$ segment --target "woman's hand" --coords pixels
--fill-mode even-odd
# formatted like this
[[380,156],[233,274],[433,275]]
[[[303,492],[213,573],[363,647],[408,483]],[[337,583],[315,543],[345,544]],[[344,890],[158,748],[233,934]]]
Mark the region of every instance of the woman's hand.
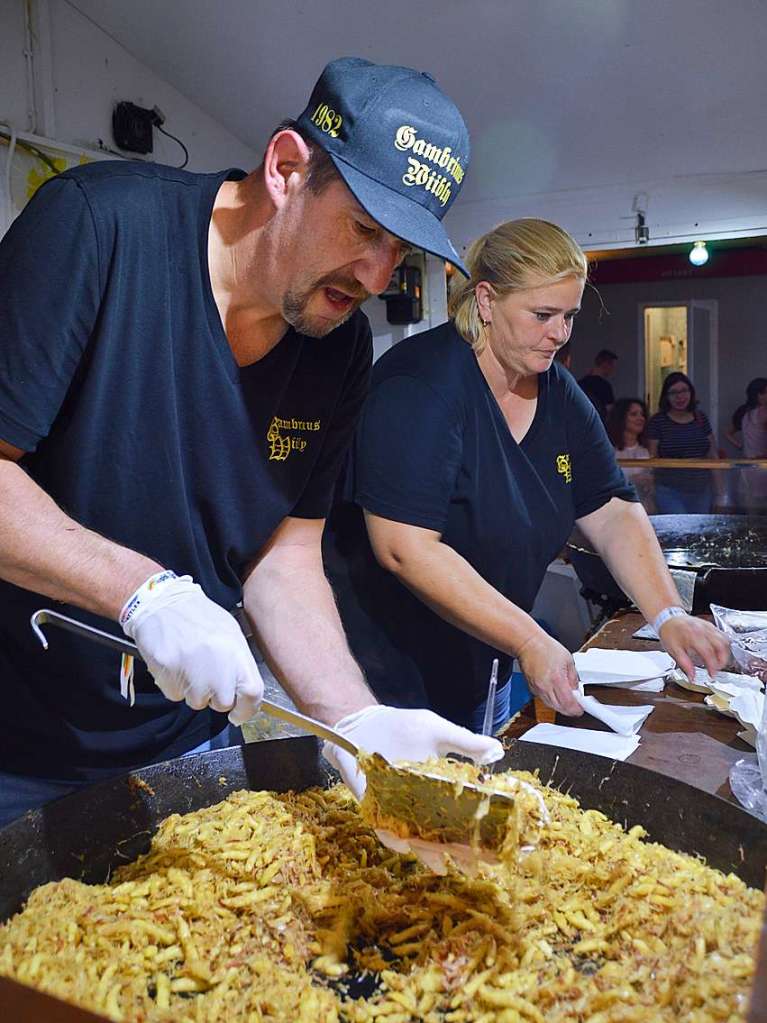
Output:
[[532,693],[558,712],[570,716],[579,716],[583,714],[583,709],[573,695],[573,691],[578,689],[579,681],[572,655],[558,642],[541,630],[539,634],[527,640],[517,653],[520,666]]
[[730,643],[722,632],[706,621],[689,615],[679,615],[667,620],[660,628],[659,635],[665,650],[685,673],[691,682],[694,682],[695,669],[694,660],[702,662],[711,677],[726,666],[730,659]]

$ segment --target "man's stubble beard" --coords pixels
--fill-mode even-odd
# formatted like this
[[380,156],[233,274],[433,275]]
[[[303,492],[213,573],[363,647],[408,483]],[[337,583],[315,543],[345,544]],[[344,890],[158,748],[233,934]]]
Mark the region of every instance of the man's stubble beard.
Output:
[[[363,291],[355,280],[330,275],[315,281],[307,287],[290,289],[284,296],[282,304],[282,317],[298,333],[314,338],[322,338],[346,322],[370,295],[367,291]],[[325,317],[315,316],[307,312],[309,303],[313,295],[320,292],[325,287],[337,287],[356,298],[348,310],[337,318],[332,320]]]

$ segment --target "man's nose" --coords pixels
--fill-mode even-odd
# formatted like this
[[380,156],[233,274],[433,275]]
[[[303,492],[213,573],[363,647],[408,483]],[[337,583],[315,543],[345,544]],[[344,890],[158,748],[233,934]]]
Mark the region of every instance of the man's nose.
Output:
[[372,294],[380,294],[387,286],[396,267],[402,260],[402,245],[395,239],[380,242],[355,263],[355,274],[359,282]]

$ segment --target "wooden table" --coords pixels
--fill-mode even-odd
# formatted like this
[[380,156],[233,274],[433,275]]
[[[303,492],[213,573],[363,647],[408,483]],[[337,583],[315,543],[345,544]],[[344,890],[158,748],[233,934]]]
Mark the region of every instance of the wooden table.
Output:
[[[754,749],[738,738],[737,733],[742,727],[737,721],[710,709],[703,703],[703,695],[688,691],[671,682],[662,693],[636,692],[626,689],[589,685],[588,692],[605,704],[631,706],[653,704],[654,710],[640,730],[641,743],[627,762],[651,769],[737,803],[729,787],[728,777],[731,766],[745,754],[754,753]],[[661,649],[659,642],[633,639],[632,635],[645,621],[638,612],[618,612],[582,647],[583,651],[592,647],[645,651]],[[510,737],[518,737],[539,721],[546,720],[573,727],[609,731],[608,727],[587,714],[579,718],[569,718],[542,707],[536,700],[537,714],[529,710],[515,720],[503,734]]]

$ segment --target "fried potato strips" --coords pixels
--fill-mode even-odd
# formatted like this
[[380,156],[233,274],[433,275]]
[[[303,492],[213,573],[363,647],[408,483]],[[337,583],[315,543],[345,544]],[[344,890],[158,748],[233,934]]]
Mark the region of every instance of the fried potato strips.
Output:
[[641,827],[628,831],[521,772],[514,774],[542,791],[549,814],[534,851],[469,878],[456,871],[442,878],[426,872],[414,859],[382,848],[344,787],[295,793],[237,792],[218,805],[163,821],[147,855],[121,869],[109,885],[87,886],[71,879],[43,886],[33,893],[24,910],[0,929],[0,972],[125,1023],[254,1023],[262,1021],[341,1023],[562,1023],[581,1020],[591,1023],[705,1023],[744,1020],[764,895],[690,857],[644,841]]

